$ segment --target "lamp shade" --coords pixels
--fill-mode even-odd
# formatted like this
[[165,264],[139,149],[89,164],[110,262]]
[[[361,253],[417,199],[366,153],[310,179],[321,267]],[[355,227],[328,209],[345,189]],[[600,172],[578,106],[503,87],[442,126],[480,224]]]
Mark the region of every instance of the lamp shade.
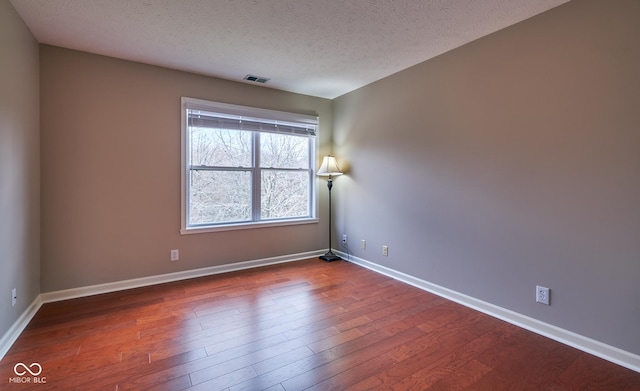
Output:
[[321,165],[317,172],[317,176],[330,176],[328,177],[341,175],[343,174],[338,167],[335,157],[329,155],[324,157]]

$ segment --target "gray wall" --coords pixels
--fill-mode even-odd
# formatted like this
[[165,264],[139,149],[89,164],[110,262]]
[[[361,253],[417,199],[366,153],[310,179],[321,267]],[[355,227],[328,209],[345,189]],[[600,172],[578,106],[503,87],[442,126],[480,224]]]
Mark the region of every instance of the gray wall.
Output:
[[[640,69],[640,2],[636,0],[576,0],[334,100],[334,152],[350,172],[335,181],[337,232],[348,234],[354,255],[640,355]],[[536,283],[552,288],[550,308],[533,302]],[[381,256],[381,245],[389,245],[389,257]],[[359,239],[367,239],[367,250],[360,250]]]
[[[325,249],[327,222],[292,226],[184,235],[180,235],[180,97],[184,96],[263,108],[319,115],[320,121],[318,158],[329,150],[332,119],[332,101],[265,88],[43,45],[41,49],[42,193],[42,291],[46,292],[251,260]],[[180,249],[180,261],[169,262],[170,249]],[[320,210],[326,208],[326,194],[321,192]]]
[[[40,216],[39,95],[39,65],[38,44],[7,0],[0,0],[0,338],[4,334],[40,293]],[[11,292],[12,288],[17,288],[18,300],[16,306],[11,307]]]

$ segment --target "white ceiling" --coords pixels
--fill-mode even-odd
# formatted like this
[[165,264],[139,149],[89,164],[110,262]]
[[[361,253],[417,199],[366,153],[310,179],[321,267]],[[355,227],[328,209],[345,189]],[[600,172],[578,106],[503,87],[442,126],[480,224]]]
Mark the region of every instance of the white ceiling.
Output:
[[40,43],[52,45],[238,81],[251,74],[269,78],[268,87],[326,98],[336,97],[564,3],[569,0],[9,0]]

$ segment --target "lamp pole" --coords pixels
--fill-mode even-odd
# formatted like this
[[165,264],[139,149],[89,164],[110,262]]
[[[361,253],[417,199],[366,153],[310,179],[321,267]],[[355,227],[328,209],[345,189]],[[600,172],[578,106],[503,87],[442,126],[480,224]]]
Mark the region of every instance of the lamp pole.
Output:
[[319,258],[328,262],[339,260],[342,259],[333,253],[331,248],[332,242],[332,207],[331,200],[332,180],[332,176],[328,177],[327,185],[329,193],[329,220],[328,218],[329,224],[329,249],[327,253]]

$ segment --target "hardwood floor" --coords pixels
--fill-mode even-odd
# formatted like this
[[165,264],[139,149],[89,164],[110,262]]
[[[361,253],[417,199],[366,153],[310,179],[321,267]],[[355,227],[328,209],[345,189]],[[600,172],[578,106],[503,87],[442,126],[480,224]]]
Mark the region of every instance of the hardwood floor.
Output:
[[[43,306],[0,364],[0,389],[39,390],[263,390],[551,390],[640,390],[640,374],[571,348],[366,269],[342,261],[329,263],[312,259],[302,261],[47,304]],[[10,383],[17,363],[38,363],[43,370],[38,376],[45,384],[33,384],[31,373],[24,374],[32,383]],[[18,372],[25,372],[24,366],[17,366]]]

